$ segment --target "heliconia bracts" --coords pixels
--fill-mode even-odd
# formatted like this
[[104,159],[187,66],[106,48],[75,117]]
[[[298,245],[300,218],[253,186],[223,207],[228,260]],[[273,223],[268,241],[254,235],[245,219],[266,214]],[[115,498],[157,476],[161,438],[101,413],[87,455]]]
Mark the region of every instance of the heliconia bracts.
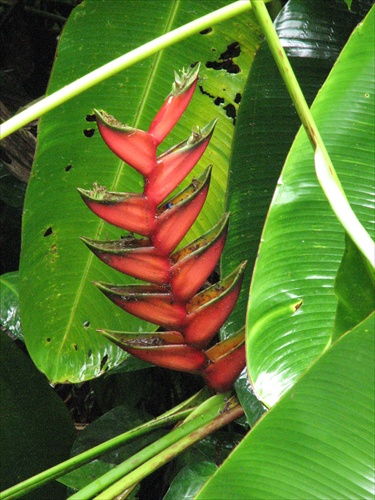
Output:
[[192,180],[190,185],[178,194],[169,197],[178,185],[191,171],[206,150],[214,130],[215,122],[210,123],[190,136],[187,140],[158,156],[155,151],[183,114],[191,99],[197,84],[199,65],[176,76],[172,91],[155,117],[147,132],[126,126],[102,111],[95,111],[99,130],[106,144],[118,157],[144,176],[144,189],[142,194],[108,192],[106,188],[95,185],[92,191],[78,190],[87,205],[94,213],[107,222],[140,236],[129,235],[115,241],[98,241],[87,238],[82,238],[91,251],[104,262],[118,271],[149,283],[123,286],[100,283],[95,284],[110,300],[129,313],[160,326],[161,331],[149,333],[127,333],[101,330],[102,334],[132,355],[159,366],[201,375],[213,391],[224,392],[230,389],[245,365],[244,330],[208,349],[208,345],[231,313],[240,291],[245,264],[241,264],[234,272],[214,285],[201,289],[216,267],[225,243],[228,227],[228,214],[224,214],[214,227],[202,236],[181,249],[175,250],[194,222],[204,204],[209,188],[211,168],[207,169],[200,177]]

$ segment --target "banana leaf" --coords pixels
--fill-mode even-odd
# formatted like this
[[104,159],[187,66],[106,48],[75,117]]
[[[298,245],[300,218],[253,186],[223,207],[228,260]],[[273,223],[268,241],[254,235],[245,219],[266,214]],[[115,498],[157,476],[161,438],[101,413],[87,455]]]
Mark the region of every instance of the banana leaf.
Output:
[[355,328],[343,336],[325,352],[281,399],[265,417],[261,419],[197,496],[197,500],[212,499],[218,500],[230,498],[236,500],[247,498],[264,500],[275,498],[288,500],[306,498],[312,499],[373,498],[374,486],[374,431],[375,427],[374,408],[375,403],[373,390],[375,369],[374,360],[374,313]]
[[[263,228],[272,198],[286,157],[300,125],[300,121],[266,42],[262,42],[256,56],[243,95],[234,138],[228,189],[228,210],[231,214],[229,236],[223,253],[222,270],[225,276],[239,261],[248,260],[240,298],[223,331],[224,336],[233,335],[245,322],[250,282]],[[348,10],[341,0],[333,2],[318,1],[290,0],[277,16],[274,25],[300,84],[308,103],[311,104],[356,25],[364,17]],[[250,424],[254,424],[264,410],[253,395],[245,370],[236,385],[237,392],[240,397]]]
[[[344,251],[345,235],[322,192],[315,175],[312,149],[305,132],[301,130],[296,137],[277,185],[262,236],[251,287],[247,315],[247,355],[249,375],[256,394],[268,406],[272,406],[320,354],[330,345],[337,304],[333,283]],[[375,138],[374,115],[374,58],[375,36],[374,21],[375,7],[352,34],[312,107],[312,112],[347,196],[359,219],[370,234],[374,236],[373,213],[374,186],[373,166]]]

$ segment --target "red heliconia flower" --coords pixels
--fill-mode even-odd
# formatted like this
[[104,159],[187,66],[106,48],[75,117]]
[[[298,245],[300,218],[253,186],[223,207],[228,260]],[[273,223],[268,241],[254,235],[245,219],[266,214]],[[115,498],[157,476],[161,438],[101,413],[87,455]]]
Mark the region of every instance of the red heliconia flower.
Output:
[[95,111],[99,130],[105,142],[117,156],[141,173],[144,178],[143,193],[116,193],[95,185],[91,191],[78,190],[89,208],[102,219],[129,232],[140,234],[140,239],[131,234],[115,241],[98,241],[87,238],[81,238],[98,258],[110,266],[126,274],[149,283],[136,285],[116,285],[96,283],[97,287],[116,304],[129,313],[160,326],[166,331],[145,334],[104,331],[100,332],[129,353],[145,361],[167,368],[199,374],[213,391],[222,392],[229,390],[245,365],[244,331],[204,351],[232,311],[240,291],[245,264],[241,264],[238,269],[218,283],[202,289],[206,281],[215,268],[224,246],[228,228],[228,214],[224,214],[215,226],[199,238],[182,248],[175,250],[194,222],[204,204],[209,188],[211,168],[207,169],[198,179],[193,179],[187,188],[167,199],[179,184],[191,171],[206,150],[215,126],[215,121],[196,131],[185,141],[158,156],[157,148],[181,117],[191,99],[197,84],[199,68],[199,64],[192,69],[176,76],[172,91],[155,117],[147,132],[124,125],[103,111]]

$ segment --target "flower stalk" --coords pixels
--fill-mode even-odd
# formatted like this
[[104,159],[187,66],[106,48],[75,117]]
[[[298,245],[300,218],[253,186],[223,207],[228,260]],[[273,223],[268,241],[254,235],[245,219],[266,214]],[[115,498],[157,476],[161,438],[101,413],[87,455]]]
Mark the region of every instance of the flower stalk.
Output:
[[88,500],[94,498],[109,500],[115,498],[123,492],[130,488],[152,472],[198,441],[243,415],[243,409],[234,397],[228,398],[229,394],[219,394],[211,397],[198,406],[182,423],[165,436],[146,447],[116,467],[112,469],[70,497],[69,500]]
[[206,401],[208,395],[206,388],[196,394],[165,413],[154,419],[98,445],[50,468],[7,489],[2,491],[0,495],[1,500],[9,500],[19,498],[50,482],[55,479],[57,479],[103,455],[118,448],[128,442],[155,430],[175,424],[188,416],[202,404]]

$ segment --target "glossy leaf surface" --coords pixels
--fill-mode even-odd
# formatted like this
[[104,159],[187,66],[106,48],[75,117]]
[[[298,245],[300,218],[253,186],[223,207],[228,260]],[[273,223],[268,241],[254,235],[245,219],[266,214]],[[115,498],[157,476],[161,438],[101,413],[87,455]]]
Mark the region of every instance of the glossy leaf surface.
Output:
[[[125,283],[131,282],[97,260],[79,240],[80,235],[95,239],[117,239],[122,232],[102,222],[87,210],[76,191],[76,186],[89,190],[95,181],[111,191],[142,192],[142,180],[140,175],[124,164],[105,146],[93,120],[94,109],[102,109],[130,126],[147,130],[155,114],[170,91],[174,71],[201,60],[199,88],[185,115],[162,145],[161,152],[189,136],[193,126],[201,126],[220,117],[213,139],[193,175],[198,176],[210,163],[215,167],[210,193],[205,208],[188,237],[189,241],[202,234],[216,223],[224,210],[224,196],[233,128],[238,102],[259,38],[251,14],[247,13],[188,39],[104,82],[43,117],[40,122],[38,150],[27,194],[24,217],[20,291],[21,311],[27,347],[36,365],[53,382],[77,382],[97,376],[120,362],[126,355],[95,332],[99,328],[145,332],[154,327],[122,312],[103,297],[92,285],[92,281],[116,282],[120,279]],[[67,23],[59,44],[58,53],[48,90],[48,94],[114,58],[172,29],[227,4],[226,0],[198,3],[194,0],[103,1],[87,0],[76,8]]]
[[[248,308],[247,355],[249,375],[256,393],[267,405],[272,406],[306,368],[330,343],[337,302],[333,291],[334,281],[344,249],[344,232],[334,215],[319,186],[314,172],[313,151],[305,133],[301,129],[292,147],[277,186],[264,230],[251,288],[251,295]],[[374,236],[373,216],[374,186],[373,165],[375,138],[374,115],[374,58],[375,36],[374,21],[375,7],[352,35],[312,107],[313,115],[352,207],[366,229]]]
[[256,499],[277,498],[289,500],[304,498],[318,499],[357,498],[373,498],[374,484],[375,416],[374,411],[375,404],[373,387],[375,370],[374,359],[374,314],[345,335],[315,362],[310,368],[263,419],[252,430],[198,495],[196,500],[213,499],[218,500],[251,498]]
[[[222,264],[223,274],[227,273],[242,260],[247,259],[248,263],[239,300],[235,309],[223,330],[224,336],[232,335],[245,324],[249,285],[267,212],[284,162],[300,124],[299,119],[267,45],[264,41],[257,54],[243,95],[235,133],[228,188],[228,202],[227,209],[231,214],[229,236],[223,253]],[[312,102],[353,29],[362,18],[348,11],[340,0],[334,2],[318,1],[290,0],[274,22],[276,28],[308,103]],[[246,371],[244,371],[236,388],[249,420],[253,424],[264,410],[252,395]]]
[[21,325],[19,307],[19,293],[18,289],[19,283],[19,272],[9,272],[0,276],[0,325],[20,340],[24,341]]
[[[285,160],[300,125],[300,121],[281,77],[266,42],[263,42],[258,51],[243,94],[234,139],[228,190],[228,210],[231,214],[230,223],[230,235],[223,253],[222,266],[224,272],[228,272],[241,261],[248,260],[241,296],[227,329],[228,333],[233,333],[244,325],[248,296],[248,289],[266,216]],[[310,105],[324,82],[332,66],[360,18],[347,11],[341,0],[330,2],[323,0],[314,1],[290,0],[280,13],[275,22],[275,27],[307,101]]]

